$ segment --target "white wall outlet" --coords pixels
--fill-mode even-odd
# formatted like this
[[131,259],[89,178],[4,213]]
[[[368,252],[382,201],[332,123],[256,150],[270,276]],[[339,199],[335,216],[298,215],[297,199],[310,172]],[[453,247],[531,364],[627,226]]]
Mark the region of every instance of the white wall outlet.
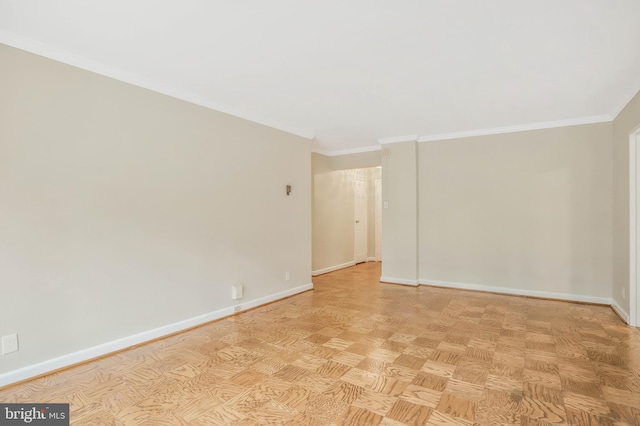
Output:
[[17,334],[10,334],[12,335],[2,336],[2,353],[3,355],[18,351],[19,347],[18,346],[18,338]]
[[291,279],[290,273],[291,272],[287,271],[285,273],[285,280],[288,281]]
[[244,288],[245,287],[241,284],[237,284],[239,285],[233,285],[232,288],[232,299],[235,300],[243,298]]

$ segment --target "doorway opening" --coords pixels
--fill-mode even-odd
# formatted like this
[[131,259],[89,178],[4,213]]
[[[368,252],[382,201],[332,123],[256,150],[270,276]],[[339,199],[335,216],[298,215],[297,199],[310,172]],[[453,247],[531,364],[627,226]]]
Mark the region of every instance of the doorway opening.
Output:
[[381,203],[381,197],[376,194],[377,181],[381,181],[382,175],[381,166],[350,168],[341,169],[342,163],[335,158],[314,154],[312,164],[313,181],[312,196],[312,275],[315,276],[365,262],[381,261],[379,242],[381,238],[381,219],[377,216],[381,210],[377,210],[377,203]]

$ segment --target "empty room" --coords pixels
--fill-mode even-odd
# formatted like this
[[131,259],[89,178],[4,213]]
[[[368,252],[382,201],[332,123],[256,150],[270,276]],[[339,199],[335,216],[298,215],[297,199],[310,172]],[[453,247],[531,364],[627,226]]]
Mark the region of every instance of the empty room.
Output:
[[640,425],[640,317],[638,192],[640,188],[640,3],[634,0],[364,2],[157,1],[109,2],[0,0],[0,424],[155,425]]

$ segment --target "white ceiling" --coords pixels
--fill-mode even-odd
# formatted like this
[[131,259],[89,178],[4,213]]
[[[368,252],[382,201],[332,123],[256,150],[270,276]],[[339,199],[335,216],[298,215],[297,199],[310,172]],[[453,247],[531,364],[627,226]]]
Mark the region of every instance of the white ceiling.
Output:
[[98,2],[82,0],[0,0],[0,42],[307,137],[318,152],[352,152],[378,146],[378,140],[412,134],[421,140],[611,120],[640,88],[640,0],[329,0],[315,1],[293,0],[114,0]]

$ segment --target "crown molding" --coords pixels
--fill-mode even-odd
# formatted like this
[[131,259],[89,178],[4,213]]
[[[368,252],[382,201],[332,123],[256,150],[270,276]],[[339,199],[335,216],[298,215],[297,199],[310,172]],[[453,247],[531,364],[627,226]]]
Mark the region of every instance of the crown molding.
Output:
[[462,138],[500,134],[554,128],[578,125],[592,124],[612,121],[611,115],[601,115],[574,119],[562,120],[503,127],[476,130],[423,136],[418,139],[418,142],[426,142]]
[[392,137],[378,139],[379,144],[381,144],[381,145],[394,143],[409,142],[418,141],[418,139],[419,135],[415,134],[413,135],[408,135]]
[[272,120],[245,113],[235,108],[220,104],[195,94],[156,81],[150,80],[117,68],[109,66],[99,62],[93,61],[84,57],[20,35],[4,30],[0,30],[0,43],[85,70],[139,87],[213,110],[227,114],[311,140],[315,136],[312,132],[287,126]]
[[629,103],[636,95],[640,93],[640,80],[639,78],[634,87],[636,89],[634,90],[624,98],[622,102],[620,102],[618,106],[611,115],[611,120],[613,121]]
[[331,157],[336,156],[354,154],[367,152],[380,151],[381,147],[378,145],[374,145],[376,146],[371,146],[355,148],[339,150],[331,151],[324,150],[318,149],[312,149],[312,153],[313,152]]
[[[0,43],[104,76],[220,112],[298,136],[311,141],[314,137],[313,132],[293,127],[262,117],[246,113],[236,108],[214,102],[201,96],[156,81],[150,80],[114,67],[88,59],[84,57],[23,36],[7,30],[0,30]],[[422,136],[416,135],[397,136],[377,139],[380,145],[412,141],[425,142],[490,135],[589,124],[613,121],[640,90],[640,78],[634,90],[620,102],[616,109],[609,114],[573,119],[475,130]],[[312,151],[327,156],[336,156],[378,150],[380,146],[372,147],[355,148],[332,151],[316,149]]]

